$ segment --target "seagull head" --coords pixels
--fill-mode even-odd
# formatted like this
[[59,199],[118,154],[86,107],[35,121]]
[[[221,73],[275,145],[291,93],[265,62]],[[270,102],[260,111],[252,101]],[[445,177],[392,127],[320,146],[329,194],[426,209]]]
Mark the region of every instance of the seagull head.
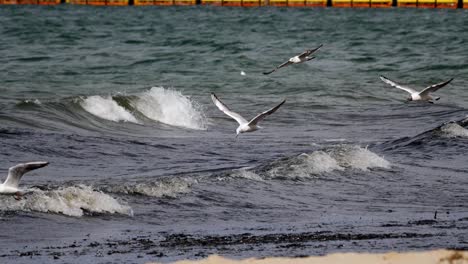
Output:
[[413,101],[413,99],[410,95],[410,97],[407,97],[406,100],[409,101]]

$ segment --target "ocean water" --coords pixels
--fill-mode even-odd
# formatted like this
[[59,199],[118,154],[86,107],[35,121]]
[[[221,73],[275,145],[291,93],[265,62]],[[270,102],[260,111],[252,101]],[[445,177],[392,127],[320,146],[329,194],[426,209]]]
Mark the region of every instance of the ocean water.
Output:
[[[5,195],[0,196],[0,263],[144,263],[150,261],[168,262],[187,258],[194,259],[216,254],[234,258],[317,255],[338,252],[361,252],[404,251],[440,248],[468,249],[468,110],[468,10],[378,9],[181,7],[98,7],[62,5],[54,7],[28,6],[1,6],[0,11],[0,172],[6,177],[8,168],[20,162],[46,160],[50,166],[25,174],[20,185],[28,191],[20,201]],[[235,138],[237,123],[218,110],[211,101],[210,92],[215,92],[230,108],[250,118],[285,99],[287,103],[261,123],[264,129]],[[419,88],[453,78],[451,83],[435,93],[442,98],[434,104],[405,102],[406,94],[381,82],[379,75]],[[296,54],[323,44],[313,61],[284,68],[268,76],[262,74]]]

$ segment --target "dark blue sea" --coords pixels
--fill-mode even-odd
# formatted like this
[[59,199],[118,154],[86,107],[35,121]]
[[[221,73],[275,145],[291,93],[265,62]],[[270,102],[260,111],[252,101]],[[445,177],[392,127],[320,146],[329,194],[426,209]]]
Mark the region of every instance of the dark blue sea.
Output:
[[[468,10],[406,9],[275,8],[186,7],[98,7],[62,5],[53,7],[31,6],[0,6],[0,178],[5,179],[10,166],[29,161],[49,161],[48,167],[26,173],[19,184],[26,192],[19,200],[9,195],[0,195],[0,263],[122,263],[169,262],[182,259],[196,259],[215,254],[238,259],[252,257],[321,255],[336,252],[377,252],[468,248]],[[286,103],[276,112],[261,122],[263,129],[235,137],[238,124],[216,108],[209,95],[213,92],[233,110],[249,119],[286,99]],[[418,89],[453,78],[452,82],[435,93],[440,99],[434,103],[406,101],[407,93],[381,82],[380,75]],[[312,61],[282,68],[269,75],[262,74],[307,49],[320,46]]]

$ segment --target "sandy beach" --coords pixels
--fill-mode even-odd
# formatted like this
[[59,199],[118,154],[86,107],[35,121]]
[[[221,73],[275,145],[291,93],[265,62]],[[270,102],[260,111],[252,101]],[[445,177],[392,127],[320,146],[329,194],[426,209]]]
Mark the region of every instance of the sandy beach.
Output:
[[205,259],[192,261],[188,260],[175,262],[175,264],[336,264],[340,263],[353,264],[423,264],[461,264],[468,263],[468,251],[442,250],[433,250],[435,251],[413,252],[407,252],[401,253],[397,252],[393,252],[378,254],[356,253],[337,253],[324,256],[315,256],[300,258],[268,258],[258,259],[252,258],[240,260],[227,259],[217,255],[213,255]]

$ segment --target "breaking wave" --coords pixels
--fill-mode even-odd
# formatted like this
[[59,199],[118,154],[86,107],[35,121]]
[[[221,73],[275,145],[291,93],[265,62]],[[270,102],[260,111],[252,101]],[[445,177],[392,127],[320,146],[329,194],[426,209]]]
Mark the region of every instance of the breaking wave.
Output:
[[312,177],[337,170],[342,171],[348,169],[355,169],[365,171],[372,168],[390,168],[391,164],[385,159],[365,148],[357,146],[340,145],[328,149],[315,151],[311,153],[305,153],[289,158],[278,160],[260,168],[262,174],[267,178],[291,178],[296,179]]
[[468,125],[468,118],[466,117],[460,120],[447,122],[440,125],[435,128],[423,132],[417,135],[409,137],[405,137],[390,141],[382,143],[381,146],[386,150],[390,150],[407,147],[417,147],[427,145],[442,144],[446,145],[449,141],[446,139],[457,138],[468,138],[468,129],[464,128]]
[[[240,178],[257,181],[264,181],[264,180],[261,176],[250,170],[248,169],[250,168],[242,168],[240,169],[235,170],[229,175],[231,179],[232,178]],[[221,178],[220,178],[221,180],[223,179]]]
[[267,171],[267,175],[274,178],[279,177],[283,177],[287,175],[292,175],[296,178],[305,178],[311,175],[317,175],[322,173],[329,172],[335,170],[343,170],[344,168],[339,165],[337,160],[336,160],[327,153],[322,151],[317,151],[310,154],[303,153],[296,157],[294,157],[283,163],[279,162],[274,166]]
[[207,120],[201,106],[180,92],[175,90],[167,89],[160,87],[154,87],[149,90],[136,95],[126,96],[119,95],[115,96],[102,96],[96,95],[87,97],[79,100],[82,108],[93,115],[106,120],[117,122],[128,122],[142,124],[145,118],[169,125],[199,130],[205,130],[207,127]]
[[456,137],[468,137],[468,129],[467,129],[456,123],[450,123],[443,125],[440,129],[440,130],[443,134],[443,136],[451,138]]
[[331,149],[330,153],[333,158],[337,160],[340,166],[347,168],[359,169],[365,171],[371,168],[385,168],[387,169],[391,167],[391,163],[366,148],[364,148],[357,146],[341,146]]
[[133,104],[136,109],[148,118],[165,124],[193,129],[204,130],[207,128],[207,123],[205,115],[201,110],[201,107],[189,98],[178,91],[164,88],[162,87],[152,87],[149,91],[143,92]]
[[47,190],[31,189],[32,192],[25,195],[19,200],[15,200],[13,196],[8,196],[0,197],[0,204],[1,210],[12,211],[30,211],[61,214],[69,216],[80,217],[86,214],[100,213],[101,214],[120,214],[133,216],[133,209],[129,206],[120,204],[116,199],[102,192],[93,190],[90,186],[79,185],[75,186],[60,188],[55,190]]
[[117,122],[121,121],[125,122],[140,123],[129,111],[122,106],[117,103],[111,96],[103,97],[95,95],[97,96],[91,96],[86,98],[81,102],[81,106],[88,112],[100,118],[111,121]]
[[152,183],[140,183],[123,185],[107,186],[100,188],[107,192],[113,193],[133,195],[141,195],[155,197],[165,197],[176,198],[179,194],[183,194],[191,192],[191,186],[198,182],[194,179],[181,179],[177,178],[175,179],[168,179],[162,180],[158,182]]
[[27,100],[22,100],[22,101],[17,104],[19,105],[39,105],[43,103],[38,99],[25,99]]

